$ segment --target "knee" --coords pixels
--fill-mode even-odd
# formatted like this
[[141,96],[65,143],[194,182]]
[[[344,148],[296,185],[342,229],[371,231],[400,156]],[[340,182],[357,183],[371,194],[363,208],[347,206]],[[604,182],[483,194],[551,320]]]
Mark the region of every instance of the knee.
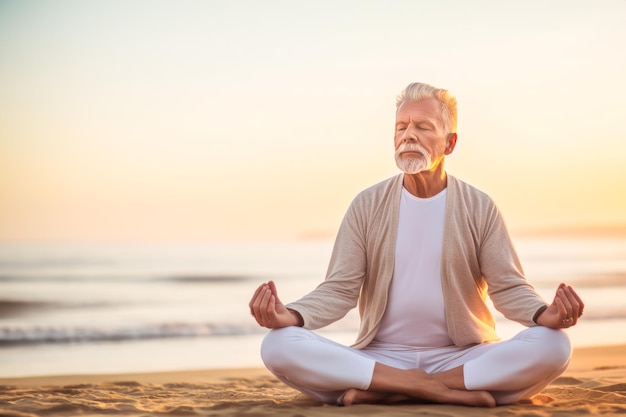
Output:
[[284,327],[286,328],[275,329],[271,330],[264,338],[261,345],[261,357],[266,367],[273,372],[280,372],[280,369],[284,369],[289,366],[291,355],[294,352],[293,343],[302,338],[302,329],[298,327]]
[[568,335],[564,331],[551,329],[544,327],[537,327],[536,330],[539,342],[537,355],[540,361],[542,366],[557,371],[564,368],[568,363],[571,357],[572,349]]

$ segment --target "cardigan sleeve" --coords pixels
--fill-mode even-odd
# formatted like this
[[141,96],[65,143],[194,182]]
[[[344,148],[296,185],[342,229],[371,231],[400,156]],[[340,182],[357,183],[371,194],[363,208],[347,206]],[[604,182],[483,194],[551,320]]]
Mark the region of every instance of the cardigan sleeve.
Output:
[[296,311],[302,316],[305,328],[316,329],[326,326],[344,317],[352,308],[356,307],[364,277],[365,277],[367,260],[365,238],[365,225],[362,218],[359,214],[358,199],[354,200],[349,208],[342,222],[337,235],[325,280],[314,290],[297,301],[287,305],[287,307]]
[[509,319],[529,327],[536,325],[533,318],[538,309],[546,305],[545,301],[540,297],[526,279],[519,259],[503,219],[497,207],[492,203],[487,211],[483,229],[483,237],[480,243],[479,252],[479,262],[481,271],[488,286],[488,293],[496,309]]

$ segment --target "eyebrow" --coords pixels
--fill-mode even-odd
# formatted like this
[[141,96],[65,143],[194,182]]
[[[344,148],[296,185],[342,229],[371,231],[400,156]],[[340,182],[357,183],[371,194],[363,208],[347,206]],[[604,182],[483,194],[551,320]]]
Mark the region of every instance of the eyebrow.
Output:
[[[421,120],[414,124],[419,125],[426,125],[431,128],[435,128],[437,127],[436,124],[435,124],[429,120]],[[413,123],[411,122],[401,121],[397,121],[395,125],[396,128],[401,125],[409,125]]]

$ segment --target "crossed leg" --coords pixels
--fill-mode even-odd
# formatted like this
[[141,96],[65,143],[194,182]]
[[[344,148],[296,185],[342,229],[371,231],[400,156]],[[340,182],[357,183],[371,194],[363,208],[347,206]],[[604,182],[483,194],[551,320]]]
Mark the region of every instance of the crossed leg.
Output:
[[429,402],[465,405],[483,407],[494,407],[496,403],[492,395],[486,391],[470,391],[463,389],[451,389],[431,375],[420,369],[398,369],[376,362],[371,382],[367,390],[349,389],[345,391],[341,402],[346,406],[355,404],[370,403],[393,403],[414,400]]
[[491,406],[513,402],[539,392],[565,369],[571,350],[566,336],[561,332],[535,327],[524,331],[510,341],[492,344],[485,344],[462,350],[457,349],[419,367],[408,361],[402,362],[367,350],[363,351],[343,346],[302,328],[290,327],[271,331],[266,337],[262,346],[262,357],[269,370],[285,383],[314,398],[327,403],[341,402],[345,405],[364,403],[386,403],[410,400],[478,406]]

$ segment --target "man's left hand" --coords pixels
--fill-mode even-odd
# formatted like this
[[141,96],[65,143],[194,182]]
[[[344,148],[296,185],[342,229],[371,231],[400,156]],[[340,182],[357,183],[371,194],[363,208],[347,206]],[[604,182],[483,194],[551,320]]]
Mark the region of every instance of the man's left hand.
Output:
[[555,329],[559,329],[568,328],[576,325],[578,320],[583,315],[584,304],[581,299],[571,286],[561,283],[558,288],[552,304],[540,314],[536,321],[539,325]]

